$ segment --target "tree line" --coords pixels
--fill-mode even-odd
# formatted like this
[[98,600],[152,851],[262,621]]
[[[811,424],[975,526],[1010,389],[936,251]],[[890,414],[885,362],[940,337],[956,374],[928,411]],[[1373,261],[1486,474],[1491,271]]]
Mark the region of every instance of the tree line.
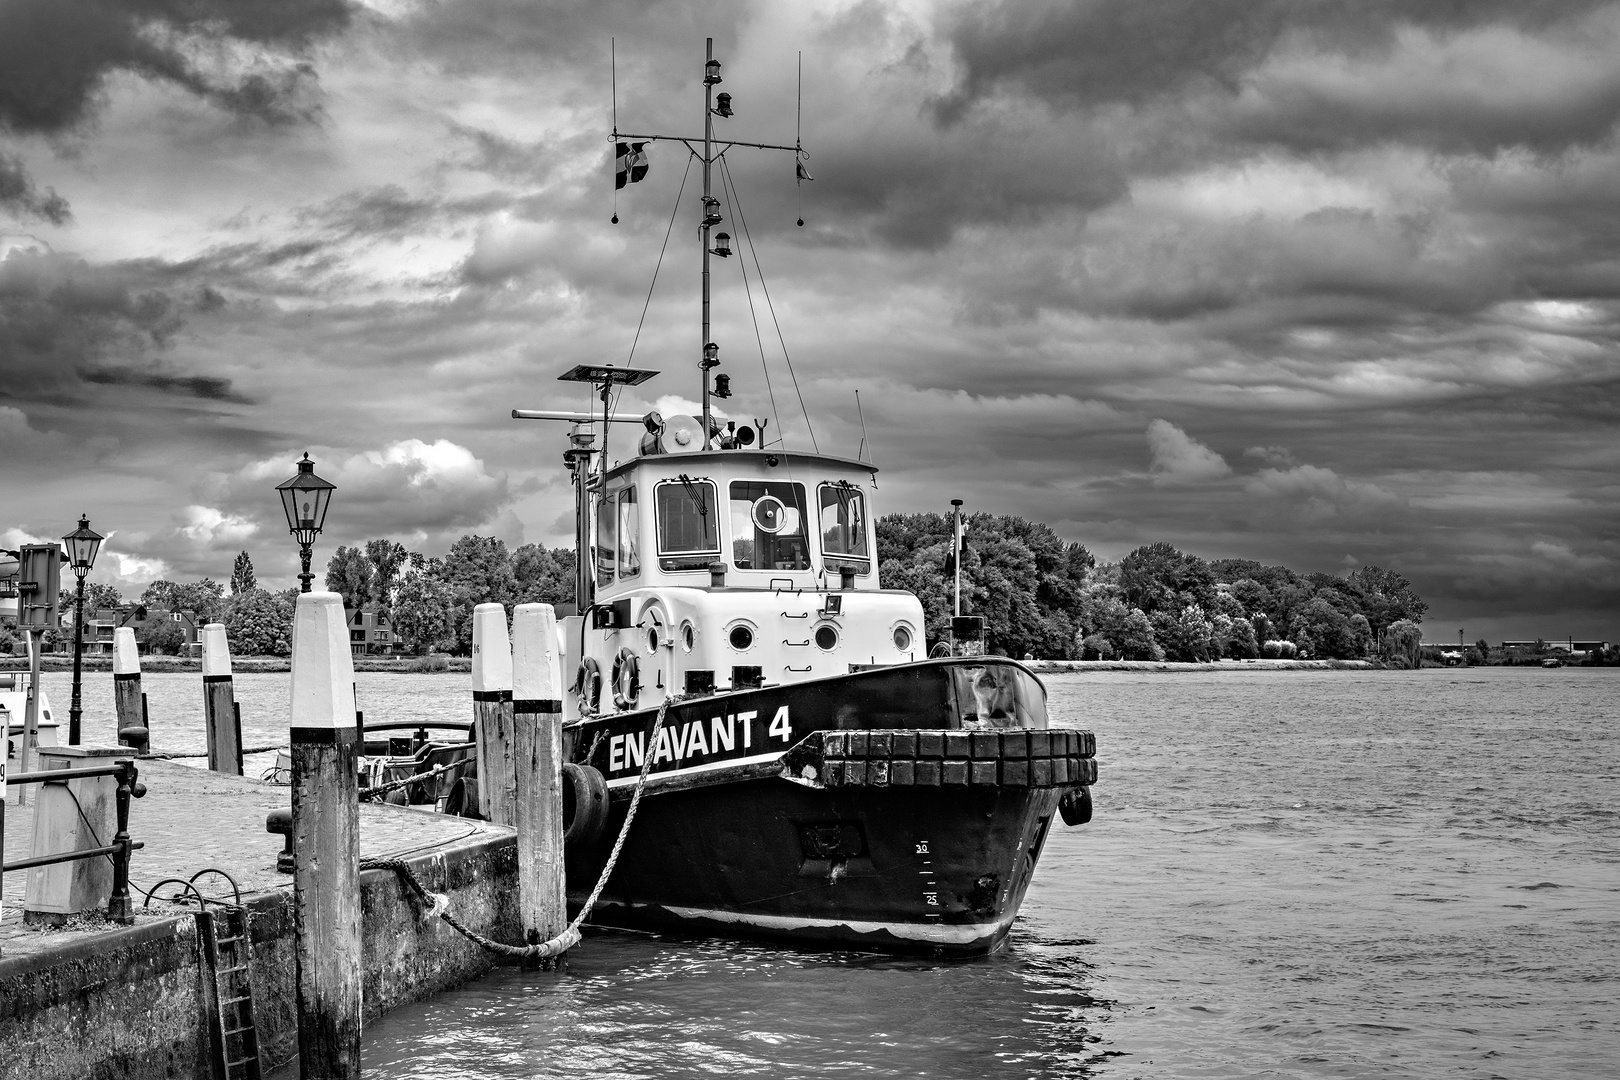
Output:
[[[1049,659],[1208,660],[1264,657],[1356,659],[1377,656],[1414,667],[1419,663],[1420,623],[1428,607],[1403,575],[1377,566],[1361,566],[1343,576],[1307,573],[1245,559],[1204,559],[1159,541],[1136,549],[1117,562],[1100,562],[1081,544],[1062,540],[1049,526],[1016,516],[970,515],[960,559],[963,613],[985,617],[988,649],[1001,654]],[[952,608],[952,528],[948,516],[924,513],[888,515],[877,522],[879,560],[884,586],[911,590],[923,603],[930,643],[947,636]]]
[[[1205,660],[1280,657],[1351,659],[1373,657],[1417,667],[1426,604],[1401,574],[1375,566],[1361,566],[1342,576],[1307,573],[1245,559],[1204,559],[1162,542],[1141,546],[1116,562],[1100,562],[1080,543],[1064,541],[1047,525],[1016,516],[970,515],[962,550],[953,553],[951,520],[942,514],[891,514],[877,521],[877,550],[883,586],[911,591],[922,601],[930,646],[949,634],[953,559],[960,560],[963,613],[985,617],[988,649],[999,654],[1049,659]],[[478,603],[573,603],[575,552],[531,543],[512,549],[496,538],[465,535],[443,556],[427,556],[386,538],[336,550],[326,565],[324,584],[351,608],[374,607],[403,651],[470,653],[472,610]],[[243,655],[289,655],[296,589],[274,592],[259,587],[250,556],[244,551],[237,557],[228,587],[207,578],[193,582],[154,581],[139,597],[139,606],[195,611],[199,622],[224,622],[234,652]],[[86,610],[120,606],[122,597],[108,585],[88,585]],[[181,628],[150,625],[146,644],[163,652],[177,646]]]

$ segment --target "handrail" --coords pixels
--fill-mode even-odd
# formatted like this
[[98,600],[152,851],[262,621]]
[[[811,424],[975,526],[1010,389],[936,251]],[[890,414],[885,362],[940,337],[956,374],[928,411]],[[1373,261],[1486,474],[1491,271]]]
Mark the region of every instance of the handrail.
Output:
[[129,759],[118,759],[113,765],[93,766],[28,773],[7,774],[6,781],[8,786],[51,782],[102,776],[115,776],[123,774],[124,766],[133,764]]
[[447,721],[394,721],[377,723],[368,722],[365,727],[366,732],[389,730],[410,730],[420,728],[453,729],[465,730],[471,725],[470,721],[451,722]]
[[[49,783],[116,775],[118,783],[115,799],[116,831],[111,843],[91,849],[35,855],[10,864],[0,860],[0,883],[7,871],[110,856],[113,864],[113,884],[107,910],[109,920],[125,924],[134,923],[134,908],[129,889],[129,860],[133,851],[144,847],[144,843],[132,841],[128,829],[131,798],[145,797],[146,786],[138,782],[138,768],[132,759],[118,759],[111,764],[10,775],[6,777],[6,786]],[[5,804],[0,801],[0,813]]]

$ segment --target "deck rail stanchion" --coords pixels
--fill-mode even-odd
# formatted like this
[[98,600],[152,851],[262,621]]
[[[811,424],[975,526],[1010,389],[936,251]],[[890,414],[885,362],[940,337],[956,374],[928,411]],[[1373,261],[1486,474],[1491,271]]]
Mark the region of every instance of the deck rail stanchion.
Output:
[[479,773],[479,809],[481,816],[493,823],[510,827],[516,825],[515,749],[513,739],[513,662],[505,608],[501,603],[482,603],[473,608],[472,684]]
[[340,595],[328,591],[300,594],[296,604],[290,711],[296,988],[300,1071],[304,1080],[360,1080],[362,978],[358,829],[358,791],[354,683],[348,628]]
[[567,924],[563,852],[563,810],[561,784],[562,744],[562,684],[554,606],[533,602],[514,608],[512,634],[514,731],[516,747],[516,817],[520,908],[526,944],[539,944],[560,935]]
[[225,627],[218,623],[209,623],[202,630],[203,691],[209,767],[211,771],[232,775],[241,775],[241,745],[236,715],[231,660]]
[[150,734],[147,724],[142,687],[142,674],[137,644],[132,627],[119,627],[114,630],[113,660],[114,699],[118,742],[140,753],[150,753]]

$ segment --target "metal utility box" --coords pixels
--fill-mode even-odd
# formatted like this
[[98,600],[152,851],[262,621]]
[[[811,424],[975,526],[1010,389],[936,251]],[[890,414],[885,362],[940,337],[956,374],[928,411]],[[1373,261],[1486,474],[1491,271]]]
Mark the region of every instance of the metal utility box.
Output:
[[20,548],[20,571],[18,575],[18,628],[22,630],[40,630],[55,629],[59,627],[58,605],[60,582],[61,548],[55,544],[41,545],[25,545]]
[[[116,834],[117,777],[108,775],[38,785],[30,853],[34,856],[85,850],[109,845]],[[109,858],[99,857],[28,868],[24,904],[24,922],[31,925],[60,925],[73,915],[105,912],[112,894],[113,868]],[[105,759],[130,757],[128,748],[63,746],[38,748],[40,772],[105,764]]]

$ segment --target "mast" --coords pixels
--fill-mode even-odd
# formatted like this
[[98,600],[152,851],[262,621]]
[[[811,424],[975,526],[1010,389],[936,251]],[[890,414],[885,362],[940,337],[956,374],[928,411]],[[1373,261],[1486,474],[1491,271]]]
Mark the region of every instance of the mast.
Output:
[[962,542],[962,510],[963,500],[953,498],[953,546],[952,550],[953,576],[953,617],[960,617],[960,589]]
[[701,328],[702,358],[700,362],[703,442],[704,450],[711,450],[710,369],[718,364],[711,338],[710,245],[710,229],[720,219],[711,189],[711,169],[713,158],[713,86],[721,81],[720,66],[713,58],[713,41],[711,37],[706,39],[706,55],[704,85],[705,102],[704,137],[702,160],[703,193],[702,197],[703,215],[700,229],[701,263]]

